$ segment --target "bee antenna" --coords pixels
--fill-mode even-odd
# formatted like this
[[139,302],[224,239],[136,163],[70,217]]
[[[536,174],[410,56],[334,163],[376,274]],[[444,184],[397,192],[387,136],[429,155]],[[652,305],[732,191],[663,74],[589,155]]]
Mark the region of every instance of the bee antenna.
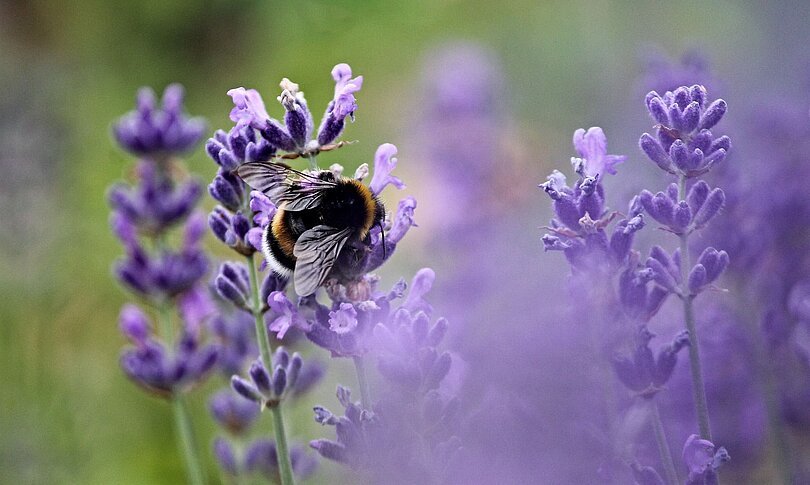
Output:
[[382,221],[380,221],[379,226],[381,230],[381,234],[383,250],[383,259],[386,259],[386,249],[384,231]]

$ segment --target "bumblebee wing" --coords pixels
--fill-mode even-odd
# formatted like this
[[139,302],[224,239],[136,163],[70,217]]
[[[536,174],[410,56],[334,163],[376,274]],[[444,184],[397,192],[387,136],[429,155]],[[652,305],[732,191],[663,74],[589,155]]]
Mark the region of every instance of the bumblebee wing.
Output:
[[349,238],[352,230],[348,227],[340,230],[330,226],[318,225],[304,232],[298,239],[294,247],[294,254],[297,259],[294,274],[294,282],[296,293],[301,296],[307,296],[313,294],[326,279],[343,247]]
[[270,162],[252,162],[241,165],[237,170],[237,175],[253,189],[265,193],[277,207],[283,205],[285,209],[291,211],[298,211],[315,208],[320,205],[324,190],[336,186],[334,182],[321,179],[313,175],[295,170],[285,164]]

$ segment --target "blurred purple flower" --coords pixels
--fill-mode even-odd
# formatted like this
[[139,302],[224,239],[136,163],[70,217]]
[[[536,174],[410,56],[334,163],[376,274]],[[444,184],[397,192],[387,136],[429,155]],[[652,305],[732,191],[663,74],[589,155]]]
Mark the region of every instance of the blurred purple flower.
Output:
[[183,112],[183,88],[178,84],[173,84],[166,87],[162,100],[162,109],[157,107],[155,93],[149,88],[140,88],[136,99],[137,109],[120,118],[113,126],[113,133],[120,146],[135,155],[158,159],[188,151],[200,141],[206,129],[206,124],[202,118],[188,118]]
[[132,342],[133,346],[125,349],[120,358],[120,364],[125,373],[131,380],[145,389],[157,395],[168,398],[179,392],[184,392],[203,381],[216,363],[219,349],[214,345],[203,345],[198,331],[184,330],[174,349],[167,349],[164,344],[155,337],[146,317],[136,306],[128,305],[123,308],[120,319],[120,326],[126,337]]

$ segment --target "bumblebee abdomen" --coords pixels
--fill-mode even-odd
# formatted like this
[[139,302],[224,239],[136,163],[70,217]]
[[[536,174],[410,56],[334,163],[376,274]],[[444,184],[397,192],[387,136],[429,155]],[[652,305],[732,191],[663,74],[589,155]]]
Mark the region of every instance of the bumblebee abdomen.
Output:
[[276,213],[271,223],[264,230],[262,247],[264,255],[270,266],[275,272],[283,276],[289,277],[292,273],[294,269],[296,261],[294,254],[294,248],[295,242],[300,234],[293,231],[296,224],[291,224],[290,214],[280,208]]

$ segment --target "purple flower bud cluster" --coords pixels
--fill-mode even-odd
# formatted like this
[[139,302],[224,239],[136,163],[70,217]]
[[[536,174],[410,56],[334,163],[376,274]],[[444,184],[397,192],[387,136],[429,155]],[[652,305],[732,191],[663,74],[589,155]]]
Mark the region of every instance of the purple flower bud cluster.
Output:
[[[297,311],[291,308],[288,319],[306,327],[307,337],[315,344],[330,351],[333,357],[362,357],[372,349],[374,344],[374,334],[379,323],[392,321],[397,313],[403,311],[417,311],[431,308],[422,298],[432,287],[435,276],[432,270],[426,268],[421,270],[414,276],[410,290],[406,298],[396,308],[392,308],[392,301],[404,297],[407,286],[403,280],[399,280],[387,293],[376,290],[378,278],[372,275],[367,275],[359,282],[345,286],[338,283],[327,287],[327,293],[333,300],[332,308],[324,306],[311,297],[302,299],[301,306]],[[308,318],[304,317],[303,312],[312,316]]]
[[292,392],[296,385],[303,366],[303,360],[297,351],[291,357],[284,347],[277,347],[273,359],[275,367],[271,373],[265,368],[261,359],[257,359],[250,367],[249,371],[250,381],[235,375],[231,377],[231,386],[238,394],[247,399],[268,407],[275,406],[285,397],[288,391]]
[[[417,272],[408,295],[397,310],[379,313],[370,322],[377,322],[373,328],[373,341],[368,343],[367,353],[377,356],[382,385],[374,391],[379,397],[374,404],[352,402],[349,389],[338,386],[337,398],[344,409],[344,416],[336,416],[322,406],[315,407],[315,420],[321,424],[335,426],[336,441],[321,439],[310,443],[323,457],[363,470],[380,480],[395,476],[405,482],[418,483],[446,480],[450,462],[461,445],[457,433],[459,402],[452,389],[455,383],[448,379],[453,362],[451,354],[438,349],[447,332],[447,321],[441,317],[431,324],[432,308],[423,298],[435,278],[432,270],[426,268]],[[339,310],[330,312],[334,332],[342,332],[346,327],[355,332],[359,324],[356,309],[344,303]],[[400,282],[388,296],[402,296],[404,285]],[[382,299],[381,306],[390,307],[390,299]]]
[[604,172],[615,173],[615,165],[623,161],[626,157],[607,154],[607,139],[601,128],[594,127],[587,130],[577,130],[574,136],[574,145],[580,157],[571,160],[578,177],[573,189],[567,185],[565,176],[556,170],[549,175],[546,182],[539,185],[553,201],[555,218],[550,221],[549,234],[544,235],[542,239],[545,250],[563,251],[568,261],[576,271],[609,274],[625,263],[630,255],[634,234],[645,226],[645,220],[638,207],[631,207],[629,216],[615,225],[609,238],[605,229],[618,214],[606,211],[604,187],[601,182]]
[[162,100],[162,108],[157,108],[154,90],[142,87],[138,92],[136,100],[136,109],[119,119],[113,127],[113,133],[119,145],[134,155],[156,160],[186,152],[196,146],[206,130],[206,123],[200,118],[188,118],[183,112],[184,90],[179,84],[172,84],[165,89]]
[[108,200],[114,211],[114,224],[116,232],[127,230],[119,225],[128,223],[143,234],[150,235],[161,234],[187,218],[199,200],[201,193],[200,183],[193,179],[177,184],[162,170],[151,161],[142,160],[135,169],[139,184],[133,187],[120,183],[113,185],[108,194]]
[[[335,93],[326,110],[315,139],[311,139],[314,125],[313,118],[303,94],[298,85],[285,78],[279,83],[282,90],[278,100],[285,110],[284,124],[268,115],[261,95],[255,90],[241,87],[230,90],[227,94],[232,98],[234,105],[229,118],[237,124],[235,129],[241,129],[248,126],[260,133],[262,137],[273,149],[303,155],[317,154],[322,148],[328,148],[340,135],[344,129],[346,117],[352,117],[357,108],[355,94],[362,88],[363,76],[352,78],[352,70],[348,64],[337,64],[332,71],[332,76],[335,81]],[[224,167],[229,162],[219,163]]]
[[646,96],[646,106],[651,116],[656,122],[656,137],[644,132],[639,141],[639,145],[649,159],[656,163],[663,170],[672,174],[681,174],[691,178],[704,174],[717,164],[724,160],[730,147],[730,139],[726,136],[715,137],[710,130],[723,118],[727,109],[726,102],[722,98],[709,103],[706,89],[698,84],[690,87],[683,86],[661,95],[653,91]]
[[649,347],[649,343],[655,335],[644,326],[639,329],[635,350],[631,356],[619,355],[614,357],[613,366],[619,379],[626,387],[645,399],[651,399],[658,393],[669,380],[675,368],[679,351],[689,343],[687,330],[679,333],[671,343],[661,348],[656,357]]
[[687,196],[686,200],[678,200],[678,186],[674,183],[669,185],[666,193],[660,192],[654,195],[649,190],[643,190],[639,195],[639,201],[648,214],[668,230],[676,234],[687,234],[705,227],[718,213],[725,203],[725,195],[721,188],[710,189],[707,183],[701,180],[691,187]]
[[115,274],[124,285],[134,293],[155,303],[165,302],[195,287],[208,271],[208,260],[201,247],[200,241],[204,233],[201,214],[196,214],[189,218],[184,229],[184,236],[181,248],[177,251],[161,246],[155,251],[150,251],[142,245],[132,224],[126,217],[120,214],[113,214],[113,229],[125,245],[126,255],[117,261],[114,267]]
[[[275,371],[269,373],[259,358],[251,364],[249,371],[250,381],[233,374],[231,378],[231,390],[224,389],[213,396],[209,403],[209,408],[216,422],[228,432],[229,437],[217,437],[214,442],[214,454],[223,472],[232,477],[259,476],[279,482],[278,458],[275,441],[259,438],[242,447],[233,443],[244,442],[264,406],[277,406],[283,398],[298,396],[310,390],[323,374],[323,367],[316,363],[304,365],[303,358],[296,352],[291,355],[281,346],[274,352]],[[301,480],[314,473],[317,464],[314,458],[306,453],[301,445],[293,445],[290,449],[290,457],[293,473]]]
[[186,325],[175,347],[170,348],[155,336],[147,316],[135,305],[127,305],[122,309],[119,321],[120,329],[133,345],[124,350],[120,360],[121,366],[127,376],[136,383],[148,391],[167,398],[176,393],[185,391],[202,381],[213,368],[217,361],[218,353],[217,345],[203,344],[198,330]]
[[[222,471],[229,477],[256,477],[276,483],[280,483],[278,459],[276,444],[273,440],[265,439],[260,439],[250,442],[242,454],[226,439],[222,437],[214,439],[213,448],[213,453]],[[306,453],[305,448],[299,444],[295,444],[289,449],[292,471],[297,479],[304,480],[311,476],[317,469],[317,462],[314,457]]]

